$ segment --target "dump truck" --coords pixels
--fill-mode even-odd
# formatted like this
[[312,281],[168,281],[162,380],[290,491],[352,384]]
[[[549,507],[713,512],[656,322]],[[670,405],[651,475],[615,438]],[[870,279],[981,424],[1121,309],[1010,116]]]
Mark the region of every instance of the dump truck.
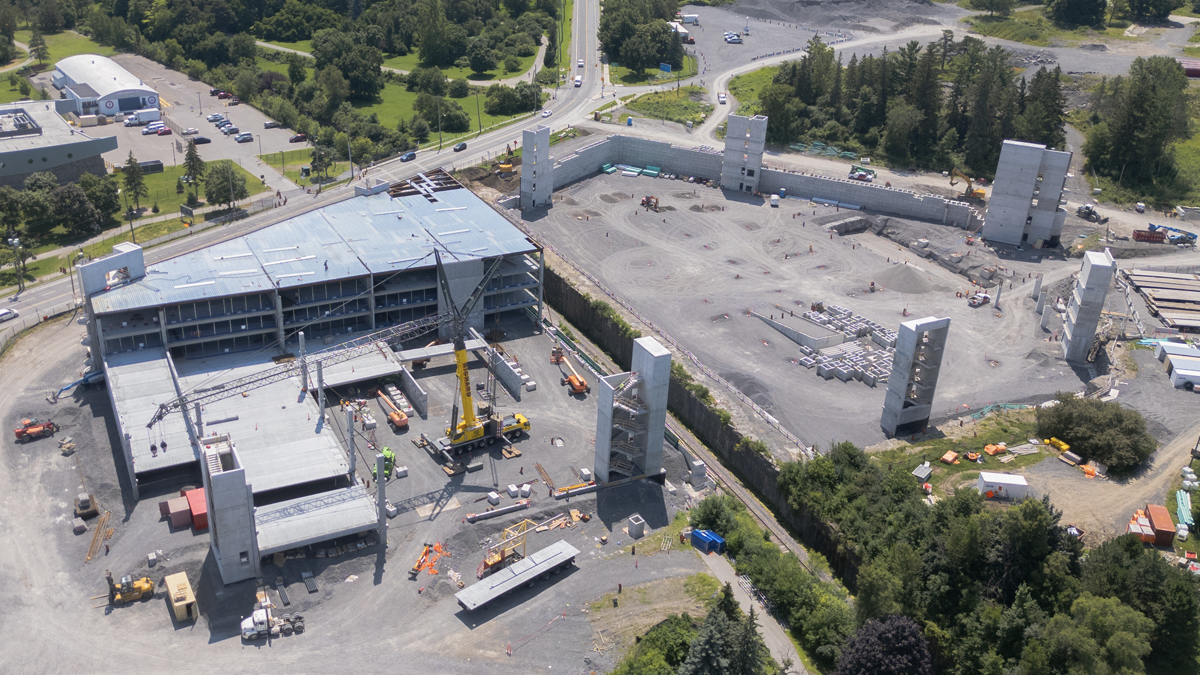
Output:
[[240,625],[242,639],[253,640],[269,636],[288,635],[295,633],[302,633],[305,627],[303,617],[299,614],[285,614],[277,617],[274,612],[274,607],[268,604],[267,606],[255,609],[250,617],[244,617]]
[[144,577],[134,580],[130,574],[122,577],[119,583],[115,582],[110,571],[106,570],[106,579],[108,586],[108,595],[110,604],[121,605],[151,597],[154,592],[154,583],[150,578]]
[[571,363],[569,359],[563,359],[571,373],[570,375],[562,378],[560,385],[569,386],[572,394],[577,394],[590,393],[590,386],[584,378],[580,376]]
[[51,436],[58,431],[60,427],[54,422],[49,420],[42,422],[35,418],[30,418],[21,420],[21,426],[14,430],[15,437],[17,442],[23,442],[45,437]]

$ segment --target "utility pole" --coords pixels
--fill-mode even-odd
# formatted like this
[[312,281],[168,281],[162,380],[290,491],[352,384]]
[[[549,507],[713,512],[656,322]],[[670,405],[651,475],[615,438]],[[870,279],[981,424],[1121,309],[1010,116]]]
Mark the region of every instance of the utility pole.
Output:
[[480,110],[479,97],[479,90],[477,87],[475,91],[475,96],[477,104],[477,118],[478,122],[479,130],[477,137],[482,134],[482,119]]
[[126,213],[128,217],[132,243],[137,244],[133,224],[133,213],[128,206],[128,198],[127,193],[122,192],[126,208]]
[[442,148],[442,115],[440,111],[440,106],[441,98],[439,95],[438,100],[438,124],[439,140],[438,153]]

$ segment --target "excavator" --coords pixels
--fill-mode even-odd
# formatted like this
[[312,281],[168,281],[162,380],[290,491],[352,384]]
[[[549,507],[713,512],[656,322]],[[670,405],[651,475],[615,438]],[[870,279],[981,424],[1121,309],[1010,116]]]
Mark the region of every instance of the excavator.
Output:
[[974,188],[974,181],[961,170],[956,167],[951,171],[950,178],[950,185],[953,186],[957,185],[956,177],[960,178],[966,182],[966,190],[958,198],[975,202],[982,202],[986,197],[986,191]]
[[[529,421],[523,414],[515,413],[501,417],[492,413],[482,417],[477,416],[472,394],[464,335],[466,318],[481,298],[488,283],[502,262],[500,258],[492,264],[473,294],[461,310],[453,300],[439,252],[435,250],[439,284],[453,315],[452,320],[453,343],[459,387],[459,397],[454,403],[450,426],[445,429],[445,437],[437,440],[438,447],[448,459],[452,459],[451,455],[458,455],[493,444],[500,435],[513,440],[531,429]],[[462,406],[462,420],[458,419],[460,402]]]
[[108,595],[110,603],[114,605],[121,605],[147,598],[154,594],[154,583],[148,576],[135,580],[129,575],[122,577],[119,583],[114,582],[111,572],[106,569],[106,578],[108,586]]
[[641,206],[659,213],[659,199],[655,196],[645,196],[641,201]]
[[590,393],[590,386],[584,378],[580,376],[569,360],[565,358],[563,360],[572,374],[561,379],[561,384],[570,388],[572,394],[579,394]]

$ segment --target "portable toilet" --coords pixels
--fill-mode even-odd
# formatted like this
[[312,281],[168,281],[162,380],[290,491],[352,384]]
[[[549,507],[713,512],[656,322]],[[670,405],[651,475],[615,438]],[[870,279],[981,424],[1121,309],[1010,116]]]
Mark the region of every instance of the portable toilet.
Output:
[[779,192],[779,196],[782,200],[786,198],[786,188],[781,188]]

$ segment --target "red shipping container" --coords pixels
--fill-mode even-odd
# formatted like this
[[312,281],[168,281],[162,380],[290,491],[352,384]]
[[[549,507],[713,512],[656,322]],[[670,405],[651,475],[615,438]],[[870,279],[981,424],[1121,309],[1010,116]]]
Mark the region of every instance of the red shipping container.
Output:
[[1154,532],[1154,544],[1160,546],[1172,546],[1175,535],[1175,526],[1166,508],[1161,505],[1152,505],[1148,504],[1145,510],[1149,518],[1151,526]]
[[188,503],[193,526],[198,530],[204,530],[208,528],[208,524],[206,494],[204,488],[199,488],[187,492],[185,495]]

